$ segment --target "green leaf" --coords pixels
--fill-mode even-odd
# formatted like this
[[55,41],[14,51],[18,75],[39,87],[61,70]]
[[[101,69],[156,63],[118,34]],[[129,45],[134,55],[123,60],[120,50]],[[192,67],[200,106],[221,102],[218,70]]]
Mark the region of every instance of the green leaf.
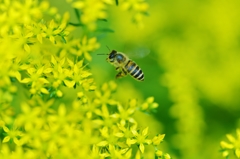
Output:
[[97,20],[107,22],[107,19],[99,19]]
[[56,96],[56,91],[52,91],[50,94],[50,96],[51,98]]
[[80,23],[80,13],[78,9],[74,9],[74,11],[76,15],[76,16]]
[[118,0],[115,0],[117,7],[119,3],[118,4]]
[[67,42],[65,38],[63,37],[65,36],[61,36],[63,43],[65,43],[66,45]]
[[80,23],[75,23],[69,22],[69,25],[72,25],[77,27],[80,26],[84,26],[84,24]]

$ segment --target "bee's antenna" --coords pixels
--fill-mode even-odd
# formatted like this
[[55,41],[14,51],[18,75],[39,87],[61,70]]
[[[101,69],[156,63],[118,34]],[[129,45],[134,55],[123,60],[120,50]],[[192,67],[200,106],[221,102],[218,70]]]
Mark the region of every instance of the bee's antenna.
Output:
[[111,51],[107,45],[105,46],[107,47],[109,51]]
[[96,54],[99,55],[110,55],[108,54]]

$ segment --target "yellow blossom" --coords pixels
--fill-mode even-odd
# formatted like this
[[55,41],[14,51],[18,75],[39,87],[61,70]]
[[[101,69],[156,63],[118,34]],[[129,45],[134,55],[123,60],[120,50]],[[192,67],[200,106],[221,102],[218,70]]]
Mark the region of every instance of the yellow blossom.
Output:
[[11,138],[11,141],[12,139],[15,144],[20,146],[21,144],[20,139],[19,141],[19,137],[21,137],[22,132],[17,129],[17,127],[15,127],[12,129],[7,128],[9,127],[3,126],[3,129],[6,134],[7,134],[4,138],[2,142],[5,143],[5,142],[9,142]]
[[122,0],[121,2],[120,0],[120,5],[123,10],[129,10],[133,11],[134,15],[133,13],[133,21],[137,23],[137,24],[141,29],[144,26],[142,20],[143,22],[143,18],[144,14],[146,14],[148,10],[149,6],[148,5],[145,1],[146,0]]
[[[0,112],[0,129],[2,142],[0,144],[0,158],[28,159],[37,158],[84,158],[88,159],[97,158],[108,158],[129,159],[135,157],[135,147],[139,147],[138,153],[141,155],[145,152],[145,146],[148,145],[155,147],[160,140],[159,136],[153,140],[154,144],[147,138],[148,132],[148,127],[141,131],[133,114],[141,109],[136,99],[131,99],[127,104],[118,102],[112,95],[117,89],[117,85],[114,81],[107,82],[98,87],[92,76],[91,67],[91,63],[85,63],[93,58],[90,55],[100,47],[98,32],[92,32],[102,30],[96,25],[101,21],[106,21],[109,6],[115,4],[115,0],[66,0],[74,6],[79,23],[80,29],[70,23],[69,20],[75,19],[67,12],[63,14],[59,14],[56,7],[52,7],[53,3],[50,3],[46,0],[27,0],[23,1],[15,0],[2,0],[0,4],[0,68]],[[139,4],[133,4],[133,9],[139,11],[143,12],[147,9],[147,5]],[[148,108],[153,108],[153,100],[147,100]],[[123,5],[123,0],[118,2]],[[76,34],[74,29],[79,29]],[[142,20],[141,14],[138,19]]]
[[95,30],[97,26],[96,25],[96,21],[99,19],[105,19],[107,16],[106,10],[107,6],[107,2],[108,3],[112,4],[112,1],[100,0],[76,0],[73,2],[71,2],[73,7],[81,10],[82,11],[82,15],[79,20],[84,24],[91,30]]
[[82,54],[85,59],[86,57],[86,60],[91,61],[92,59],[92,58],[89,53],[99,48],[101,46],[99,45],[101,44],[97,43],[97,39],[95,37],[88,39],[86,38],[88,37],[84,36],[81,41],[77,44],[78,51],[76,53],[77,56],[82,56]]
[[148,131],[148,127],[145,128],[145,130],[144,128],[140,134],[137,130],[132,130],[132,132],[135,137],[136,142],[139,144],[139,150],[142,152],[140,153],[144,153],[145,148],[144,145],[144,144],[148,144],[148,145],[152,143],[153,142],[149,139],[147,139]]
[[112,117],[116,118],[120,118],[120,124],[121,122],[123,126],[124,124],[125,126],[126,122],[134,123],[136,122],[133,118],[132,116],[136,109],[136,107],[134,108],[133,106],[131,109],[131,107],[125,110],[122,105],[118,104],[118,113],[111,115]]
[[148,97],[145,102],[141,105],[140,110],[142,110],[142,111],[147,113],[154,112],[155,112],[158,107],[158,103],[154,102],[154,97]]
[[236,131],[237,135],[236,139],[233,135],[229,134],[226,135],[226,136],[230,143],[223,141],[220,142],[220,143],[222,150],[222,155],[226,157],[229,156],[229,150],[234,150],[234,152],[237,158],[240,158],[240,129],[237,129]]
[[163,140],[165,136],[165,134],[160,135],[159,133],[157,136],[156,136],[152,139],[153,145],[159,145]]

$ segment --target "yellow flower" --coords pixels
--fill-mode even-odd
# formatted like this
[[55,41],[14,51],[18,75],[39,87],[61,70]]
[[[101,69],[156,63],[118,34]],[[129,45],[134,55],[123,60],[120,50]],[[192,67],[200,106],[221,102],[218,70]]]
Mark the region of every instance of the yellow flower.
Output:
[[[29,130],[33,127],[31,126],[34,125],[39,124],[39,126],[42,126],[42,123],[39,123],[39,118],[40,112],[41,114],[41,109],[37,107],[33,108],[28,104],[27,103],[23,103],[21,106],[22,113],[18,115],[16,122],[16,125],[20,127],[24,127],[26,131],[27,130]],[[37,121],[38,123],[36,123]]]
[[87,36],[84,36],[81,41],[77,44],[78,51],[77,52],[77,56],[81,56],[83,55],[86,60],[91,61],[92,58],[89,53],[99,48],[101,46],[99,45],[101,44],[97,43],[97,39],[95,37],[88,39]]
[[155,153],[157,157],[161,158],[163,154],[164,153],[160,150],[157,150]]
[[144,128],[140,134],[137,130],[132,130],[132,132],[134,136],[136,141],[139,145],[139,150],[140,148],[141,153],[144,153],[145,148],[144,145],[145,144],[149,145],[150,144],[153,142],[149,139],[147,139],[148,135],[147,137],[148,133],[148,127],[145,128],[145,130]]
[[57,114],[50,115],[48,119],[49,121],[53,123],[57,123],[61,125],[63,125],[67,123],[68,119],[68,114],[66,108],[67,107],[63,104],[60,104],[62,105],[59,105],[58,109]]
[[111,83],[104,83],[101,88],[101,90],[96,90],[95,93],[96,97],[94,101],[96,104],[103,105],[115,105],[118,103],[113,99],[111,99],[112,92],[115,91],[116,87],[115,83],[114,85],[113,82],[109,82]]
[[13,142],[17,145],[21,145],[21,143],[19,139],[22,135],[22,132],[18,130],[18,128],[14,126],[12,129],[10,129],[6,126],[4,126],[2,127],[4,131],[7,135],[4,137],[2,142],[4,143],[6,142],[10,142],[8,141],[13,140]]
[[163,152],[162,151],[157,149],[155,152],[156,157],[158,157],[160,159],[171,159],[171,156],[167,153],[163,154]]
[[158,135],[153,138],[152,141],[153,145],[157,145],[156,146],[160,144],[163,140],[165,136],[165,134],[160,135],[159,133]]
[[91,78],[89,78],[92,74],[84,69],[86,65],[84,67],[83,62],[83,60],[80,61],[75,64],[70,60],[69,59],[67,60],[70,68],[70,73],[69,77],[71,80],[69,83],[67,79],[63,81],[65,82],[64,83],[70,88],[76,85],[80,85],[86,90],[95,90],[96,87],[93,79]]
[[86,37],[88,36],[84,36],[81,40],[79,39],[73,39],[67,40],[66,38],[66,42],[62,42],[57,44],[60,49],[61,47],[60,56],[63,57],[70,53],[78,57],[75,58],[84,57],[86,60],[91,61],[92,57],[91,57],[90,53],[94,51],[100,47],[100,45],[97,41],[96,37],[88,38]]
[[171,156],[167,153],[165,154],[164,155],[163,159],[171,159]]
[[126,123],[126,122],[135,123],[136,123],[136,122],[132,116],[134,113],[136,109],[136,107],[134,108],[135,107],[130,107],[126,109],[125,110],[121,104],[118,104],[117,109],[118,107],[118,113],[116,113],[110,116],[114,117],[112,118],[120,119],[120,123],[123,125],[127,124]]
[[[2,0],[0,4],[0,64],[1,68],[0,73],[0,127],[2,143],[0,143],[0,158],[70,158],[114,158],[125,159],[132,158],[135,153],[134,147],[139,146],[138,154],[142,155],[146,145],[152,142],[147,138],[148,128],[138,132],[137,124],[133,115],[139,108],[135,99],[130,100],[129,104],[125,105],[118,103],[112,96],[117,87],[116,83],[112,81],[105,83],[97,90],[93,93],[87,91],[94,91],[96,87],[91,73],[86,67],[85,60],[91,61],[91,53],[100,47],[96,33],[89,30],[95,30],[97,26],[98,20],[105,20],[107,17],[107,6],[115,3],[115,0],[67,0],[82,13],[77,17],[82,27],[80,33],[81,38],[76,40],[75,35],[71,34],[75,26],[69,24],[69,13],[65,13],[62,17],[57,11],[57,8],[51,7],[47,0],[27,0],[23,1],[15,0]],[[142,14],[139,12],[144,12],[147,7],[142,3],[135,1],[130,4],[131,8],[138,12],[136,15],[138,21],[142,20]],[[146,110],[154,108],[152,97],[145,102],[148,104]],[[159,136],[153,139],[154,147],[162,140]],[[124,2],[119,0],[119,5]],[[65,91],[69,96],[65,95]]]
[[49,9],[49,7],[48,2],[45,1],[41,2],[30,0],[22,2],[14,0],[11,1],[7,0],[3,0],[0,5],[0,9],[1,13],[5,13],[0,16],[0,24],[1,28],[0,29],[0,33],[1,35],[5,35],[14,30],[19,27],[19,24],[24,24],[24,25],[33,23],[32,22],[32,19],[39,21],[43,16],[43,12]]
[[79,56],[77,45],[80,43],[80,39],[70,39],[66,38],[66,42],[62,42],[64,41],[57,43],[57,45],[60,49],[61,47],[61,50],[59,54],[60,54],[60,57],[65,57],[69,55],[67,54],[71,54]]
[[225,157],[229,156],[229,150],[234,150],[234,152],[237,158],[240,158],[240,129],[237,129],[236,131],[237,135],[236,139],[233,135],[229,134],[226,135],[226,136],[228,139],[230,143],[223,141],[220,142],[220,145],[222,149],[222,155]]
[[154,97],[148,97],[145,101],[140,107],[140,110],[147,113],[156,112],[156,110],[158,107],[158,103],[154,102]]
[[125,149],[120,149],[117,147],[113,145],[109,145],[109,156],[114,159],[130,159],[132,154],[132,149],[127,148]]
[[118,145],[118,141],[121,136],[116,135],[117,131],[118,133],[118,128],[115,126],[110,127],[104,126],[101,130],[100,128],[101,137],[102,135],[103,139],[100,143],[96,144],[99,146],[105,147],[103,146],[114,145]]
[[45,88],[49,83],[49,81],[44,77],[43,76],[44,67],[41,67],[37,69],[33,67],[31,67],[27,69],[27,71],[29,75],[29,77],[22,79],[21,82],[22,83],[30,84],[31,85],[31,89],[30,90],[31,94],[37,94],[41,93],[45,94],[49,94],[49,91]]
[[116,124],[117,121],[115,120],[114,119],[109,113],[109,110],[106,105],[102,105],[101,108],[102,109],[97,109],[95,110],[95,114],[96,114],[101,117],[102,117],[102,119],[98,119],[94,120],[95,122],[96,123],[100,125],[107,126],[107,127],[111,127]]
[[133,21],[136,22],[139,27],[143,27],[143,17],[147,12],[149,7],[147,3],[146,4],[145,0],[122,0],[121,2],[120,0],[120,5],[123,10],[130,10],[134,13],[133,16]]
[[82,14],[79,18],[79,20],[89,28],[89,30],[95,30],[96,28],[96,24],[97,20],[101,19],[105,19],[107,16],[106,10],[107,6],[107,4],[113,4],[113,2],[109,0],[76,0],[73,2],[71,2],[73,7],[80,10],[82,13]]
[[56,40],[55,37],[58,36],[64,37],[64,36],[68,34],[65,31],[67,23],[67,22],[69,15],[70,14],[66,13],[62,22],[59,26],[58,22],[57,24],[54,19],[51,20],[48,25],[44,24],[40,25],[42,30],[42,33],[40,34],[38,34],[38,38],[41,43],[42,39],[42,37],[46,37],[47,38],[54,44],[56,44]]

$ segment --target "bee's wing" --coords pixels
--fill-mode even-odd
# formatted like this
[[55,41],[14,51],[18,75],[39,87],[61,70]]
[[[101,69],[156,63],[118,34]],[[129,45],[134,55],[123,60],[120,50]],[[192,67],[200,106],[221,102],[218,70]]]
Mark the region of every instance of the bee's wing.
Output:
[[138,47],[130,48],[129,47],[126,51],[126,54],[131,58],[143,58],[148,55],[150,54],[150,49],[146,48],[148,47],[139,46]]

